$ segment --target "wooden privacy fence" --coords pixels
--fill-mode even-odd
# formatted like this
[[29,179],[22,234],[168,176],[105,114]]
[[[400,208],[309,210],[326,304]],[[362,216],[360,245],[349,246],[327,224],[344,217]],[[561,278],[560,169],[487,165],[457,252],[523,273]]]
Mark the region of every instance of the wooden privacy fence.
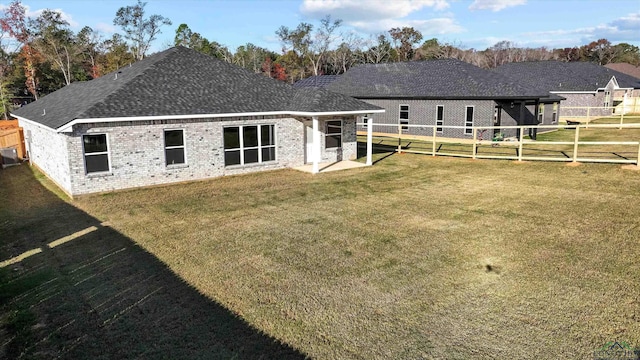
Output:
[[[553,125],[517,126],[474,126],[470,135],[464,138],[449,138],[438,136],[438,129],[469,129],[469,127],[459,126],[391,124],[365,124],[373,127],[372,131],[377,128],[398,129],[397,133],[388,131],[384,132],[375,132],[378,143],[373,145],[382,145],[384,141],[389,141],[388,146],[392,146],[397,140],[397,147],[393,150],[400,153],[415,153],[436,156],[445,156],[466,157],[476,159],[496,159],[526,161],[544,161],[589,162],[635,164],[640,165],[640,131],[635,134],[635,140],[630,135],[628,141],[595,141],[581,140],[581,131],[588,128],[591,135],[599,129],[640,129],[640,122],[631,124]],[[575,130],[570,141],[532,140],[524,135],[531,129],[536,129],[540,132],[557,130],[562,129]],[[494,130],[514,130],[519,135],[501,140],[486,140],[479,136],[487,130],[493,134]],[[415,128],[430,129],[432,135],[423,136],[406,134],[402,134],[402,128]],[[589,151],[594,147],[600,147],[600,151]]]
[[24,138],[23,129],[18,126],[18,121],[16,120],[11,121],[3,120],[0,123],[0,148],[13,148],[17,150],[18,157],[23,160],[26,156],[25,145]]

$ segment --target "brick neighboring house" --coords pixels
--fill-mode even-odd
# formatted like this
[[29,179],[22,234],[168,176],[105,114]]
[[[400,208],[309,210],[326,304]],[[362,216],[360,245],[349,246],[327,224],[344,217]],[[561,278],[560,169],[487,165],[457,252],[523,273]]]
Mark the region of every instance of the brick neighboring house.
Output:
[[567,107],[600,107],[603,109],[590,109],[590,115],[605,116],[619,111],[632,112],[634,111],[624,107],[623,101],[626,99],[628,105],[640,97],[640,80],[620,72],[589,62],[563,62],[551,61],[541,61],[508,63],[491,70],[496,73],[518,80],[531,86],[565,98],[562,102],[563,107],[562,116],[582,116],[586,114],[586,109],[567,109]]
[[301,166],[312,162],[317,172],[319,162],[356,158],[356,121],[361,115],[384,111],[379,108],[346,96],[321,89],[299,89],[183,47],[174,47],[94,80],[69,85],[13,112],[24,129],[30,160],[70,196],[120,189],[192,180],[273,169]]
[[[326,89],[353,97],[385,109],[386,112],[372,115],[374,123],[385,124],[441,125],[443,128],[436,128],[438,136],[458,138],[468,138],[473,136],[472,126],[504,126],[550,124],[556,123],[560,98],[543,91],[527,88],[505,77],[455,59],[441,59],[436,60],[360,65],[352,68],[344,74],[328,83]],[[426,127],[409,127],[402,130],[406,134],[431,136],[434,128]],[[385,127],[377,126],[374,132],[398,133],[397,127]],[[312,86],[323,81],[305,81],[306,79],[293,85],[297,87]],[[503,132],[508,136],[516,136],[516,129],[494,130]],[[448,128],[444,126],[461,126],[465,129]],[[493,134],[483,135],[485,139],[490,138]]]

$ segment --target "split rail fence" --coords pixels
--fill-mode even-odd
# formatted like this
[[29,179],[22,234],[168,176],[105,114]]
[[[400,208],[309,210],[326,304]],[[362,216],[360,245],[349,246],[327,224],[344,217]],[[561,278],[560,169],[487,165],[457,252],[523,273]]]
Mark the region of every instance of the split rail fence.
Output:
[[[374,148],[383,145],[399,153],[414,153],[435,156],[445,156],[464,157],[476,159],[496,159],[526,161],[598,162],[605,163],[636,164],[640,166],[640,123],[618,124],[586,124],[572,125],[566,124],[526,126],[474,126],[470,135],[464,138],[450,138],[438,136],[437,129],[457,129],[462,132],[470,127],[453,126],[374,123],[370,125],[375,136]],[[545,132],[562,129],[574,131],[571,141],[533,140],[526,135],[530,129],[536,129],[539,137]],[[583,138],[593,137],[598,130],[617,129],[622,132],[614,137],[625,139],[624,141],[591,141]],[[509,130],[517,136],[500,140],[484,139],[483,133],[492,133]],[[403,134],[403,128],[415,128],[430,129],[431,135],[424,136]],[[625,134],[624,129],[637,129],[633,133]],[[378,131],[374,129],[385,129],[388,131]],[[595,152],[594,148],[600,148]]]

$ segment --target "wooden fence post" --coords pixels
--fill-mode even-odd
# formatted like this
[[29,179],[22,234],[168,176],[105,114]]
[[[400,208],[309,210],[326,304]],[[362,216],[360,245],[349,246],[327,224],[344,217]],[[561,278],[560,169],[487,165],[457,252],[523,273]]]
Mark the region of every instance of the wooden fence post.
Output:
[[475,159],[476,159],[477,147],[477,128],[475,127],[473,127],[473,148],[472,158]]
[[434,125],[433,127],[433,131],[432,148],[432,156],[436,157],[436,137],[437,125]]
[[586,128],[588,128],[588,125],[590,121],[590,107],[587,107],[587,113],[586,117],[587,115],[586,124]]
[[397,152],[400,153],[402,152],[401,146],[401,142],[402,126],[399,120],[398,127],[398,145]]
[[572,162],[577,162],[578,146],[579,136],[579,132],[580,126],[576,124],[574,142],[573,157]]
[[621,127],[620,125],[619,129],[622,129],[623,122],[624,116],[624,106],[623,109],[621,113],[620,119],[620,123]]
[[638,157],[636,163],[637,166],[640,167],[640,143],[639,141]]

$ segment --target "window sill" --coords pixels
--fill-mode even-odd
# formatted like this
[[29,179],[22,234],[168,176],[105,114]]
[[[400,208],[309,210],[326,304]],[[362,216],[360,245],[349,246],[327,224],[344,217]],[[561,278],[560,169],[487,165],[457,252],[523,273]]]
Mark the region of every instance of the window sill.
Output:
[[84,175],[88,178],[99,178],[104,177],[113,176],[113,173],[109,171],[104,171],[106,172],[99,172],[87,173]]
[[279,161],[266,161],[268,162],[256,163],[244,164],[243,166],[242,164],[236,165],[232,165],[226,166],[225,164],[225,169],[230,170],[242,169],[249,168],[260,167],[272,165],[277,165]]
[[166,170],[170,170],[179,169],[187,168],[190,166],[187,164],[174,164],[170,165],[166,165]]

